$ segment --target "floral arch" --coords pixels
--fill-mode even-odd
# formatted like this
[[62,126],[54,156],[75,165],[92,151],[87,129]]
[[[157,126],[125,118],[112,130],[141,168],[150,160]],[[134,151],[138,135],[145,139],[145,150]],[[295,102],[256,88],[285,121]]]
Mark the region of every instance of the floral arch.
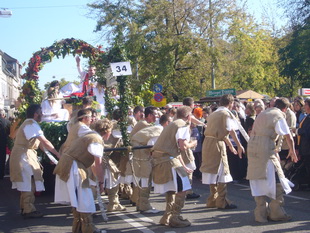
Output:
[[96,75],[98,80],[104,80],[104,74],[106,67],[106,60],[104,51],[101,50],[102,46],[95,47],[82,40],[80,40],[73,38],[69,38],[54,42],[50,47],[42,48],[33,54],[29,61],[24,73],[21,78],[26,80],[26,81],[22,88],[21,98],[21,105],[19,108],[19,114],[20,118],[25,119],[25,111],[30,104],[34,103],[41,104],[41,95],[40,91],[38,87],[38,81],[39,77],[38,72],[43,68],[45,64],[50,62],[56,57],[57,59],[61,57],[64,58],[69,54],[76,55],[80,55],[85,58],[89,58],[89,65],[96,66],[97,70]]

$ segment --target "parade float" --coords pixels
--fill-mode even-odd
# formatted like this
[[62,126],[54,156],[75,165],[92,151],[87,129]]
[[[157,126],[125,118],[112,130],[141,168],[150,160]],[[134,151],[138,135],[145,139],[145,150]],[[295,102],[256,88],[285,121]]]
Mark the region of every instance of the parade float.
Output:
[[[112,56],[101,50],[101,46],[95,47],[85,42],[85,41],[72,38],[57,41],[49,47],[43,48],[33,54],[29,61],[29,62],[22,77],[25,80],[20,97],[20,105],[18,111],[18,121],[23,122],[26,117],[26,110],[30,104],[41,104],[42,100],[42,95],[38,85],[39,75],[39,71],[43,69],[44,65],[50,62],[54,59],[64,58],[69,55],[82,57],[88,59],[89,66],[95,66],[97,70],[96,73],[96,82],[106,83],[106,78],[105,74],[110,62],[117,62],[122,60],[121,56]],[[120,100],[116,103],[113,99],[109,90],[106,90],[105,99],[105,103],[109,118],[116,105],[121,110],[122,114],[120,121],[120,127],[122,134],[124,146],[128,146],[129,142],[126,128],[127,130],[127,112],[129,103],[129,99],[127,93],[129,89],[127,79],[124,75],[117,77],[117,84],[120,95]],[[41,127],[47,139],[50,140],[57,150],[59,149],[66,139],[68,133],[66,127],[67,121],[61,122],[42,122]],[[46,191],[50,192],[54,190],[54,178],[52,174],[55,165],[51,163],[45,154],[39,150],[38,155],[44,168],[44,176]],[[78,109],[81,104],[81,99],[90,93],[74,93],[71,95],[66,97],[66,108],[68,108],[69,112],[73,109]]]

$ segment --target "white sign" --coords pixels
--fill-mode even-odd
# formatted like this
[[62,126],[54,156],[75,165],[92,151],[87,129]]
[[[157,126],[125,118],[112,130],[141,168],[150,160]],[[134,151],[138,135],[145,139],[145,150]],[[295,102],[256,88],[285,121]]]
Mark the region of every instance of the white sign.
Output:
[[110,63],[112,72],[113,74],[113,76],[121,76],[132,75],[131,66],[130,67],[130,62],[120,62],[116,63]]
[[303,88],[299,89],[299,95],[306,96],[310,96],[310,88]]

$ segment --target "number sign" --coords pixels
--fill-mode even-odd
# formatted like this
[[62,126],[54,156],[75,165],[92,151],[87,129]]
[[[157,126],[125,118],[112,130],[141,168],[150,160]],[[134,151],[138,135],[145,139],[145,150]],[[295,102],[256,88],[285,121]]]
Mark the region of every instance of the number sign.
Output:
[[113,75],[114,76],[121,76],[132,75],[131,66],[130,67],[130,62],[120,62],[116,63],[111,63],[110,66],[111,64],[111,68]]

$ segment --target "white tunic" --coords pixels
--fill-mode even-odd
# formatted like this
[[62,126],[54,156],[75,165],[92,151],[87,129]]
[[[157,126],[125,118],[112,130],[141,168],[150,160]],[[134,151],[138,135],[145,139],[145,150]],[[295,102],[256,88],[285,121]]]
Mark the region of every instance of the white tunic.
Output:
[[[69,178],[67,182],[60,179],[58,175],[56,175],[55,190],[55,203],[66,204],[71,204],[71,206],[76,208],[78,212],[85,213],[94,213],[96,210],[93,195],[91,188],[82,188],[82,181],[78,169],[77,162],[74,160],[71,168]],[[98,143],[91,143],[88,147],[88,152],[92,154],[95,157],[101,158],[103,154],[103,148],[102,144]]]
[[[167,192],[170,191],[178,192],[177,179],[177,173],[178,173],[175,168],[172,168],[172,169],[173,180],[168,182],[164,184],[158,184],[154,183],[154,193],[158,193],[162,194]],[[175,136],[177,144],[179,139],[186,140],[190,141],[190,132],[189,127],[181,127],[183,128],[179,128]],[[191,185],[188,176],[182,177],[181,174],[178,174],[181,179],[183,187],[182,191],[186,191],[191,189]]]
[[[275,173],[275,169],[274,165],[271,160],[268,160],[267,165],[267,179],[261,180],[263,179],[257,180],[250,180],[250,184],[252,196],[267,196],[273,199],[276,199],[276,184]],[[290,134],[290,131],[285,119],[286,118],[282,118],[276,123],[275,128],[275,130],[278,135],[285,135]],[[292,184],[290,181],[285,178],[280,178],[280,182],[286,194],[291,192],[290,184],[291,186]]]
[[[31,166],[29,165],[28,158],[24,152],[21,157],[21,161],[20,161],[22,169],[22,175],[23,181],[21,182],[12,182],[12,189],[16,189],[19,191],[30,192],[31,190],[31,179],[33,175],[33,171]],[[27,140],[38,137],[44,135],[38,123],[35,120],[31,120],[34,122],[31,124],[29,124],[24,127],[23,131]],[[38,192],[43,191],[45,190],[43,182],[41,181],[36,180],[35,183],[35,190]]]
[[100,104],[101,116],[106,116],[107,113],[105,107],[105,91],[102,89],[100,93],[99,90],[96,86],[95,88],[93,88],[94,95],[96,96],[96,101]]
[[[43,114],[42,121],[48,122],[55,121],[68,121],[69,117],[69,114],[68,110],[64,109],[62,109],[62,100],[55,100],[54,104],[52,106],[49,100],[45,99],[41,104],[42,112]],[[60,94],[59,93],[58,98],[62,98],[63,96],[64,95]],[[58,114],[58,117],[50,116],[53,114]]]

